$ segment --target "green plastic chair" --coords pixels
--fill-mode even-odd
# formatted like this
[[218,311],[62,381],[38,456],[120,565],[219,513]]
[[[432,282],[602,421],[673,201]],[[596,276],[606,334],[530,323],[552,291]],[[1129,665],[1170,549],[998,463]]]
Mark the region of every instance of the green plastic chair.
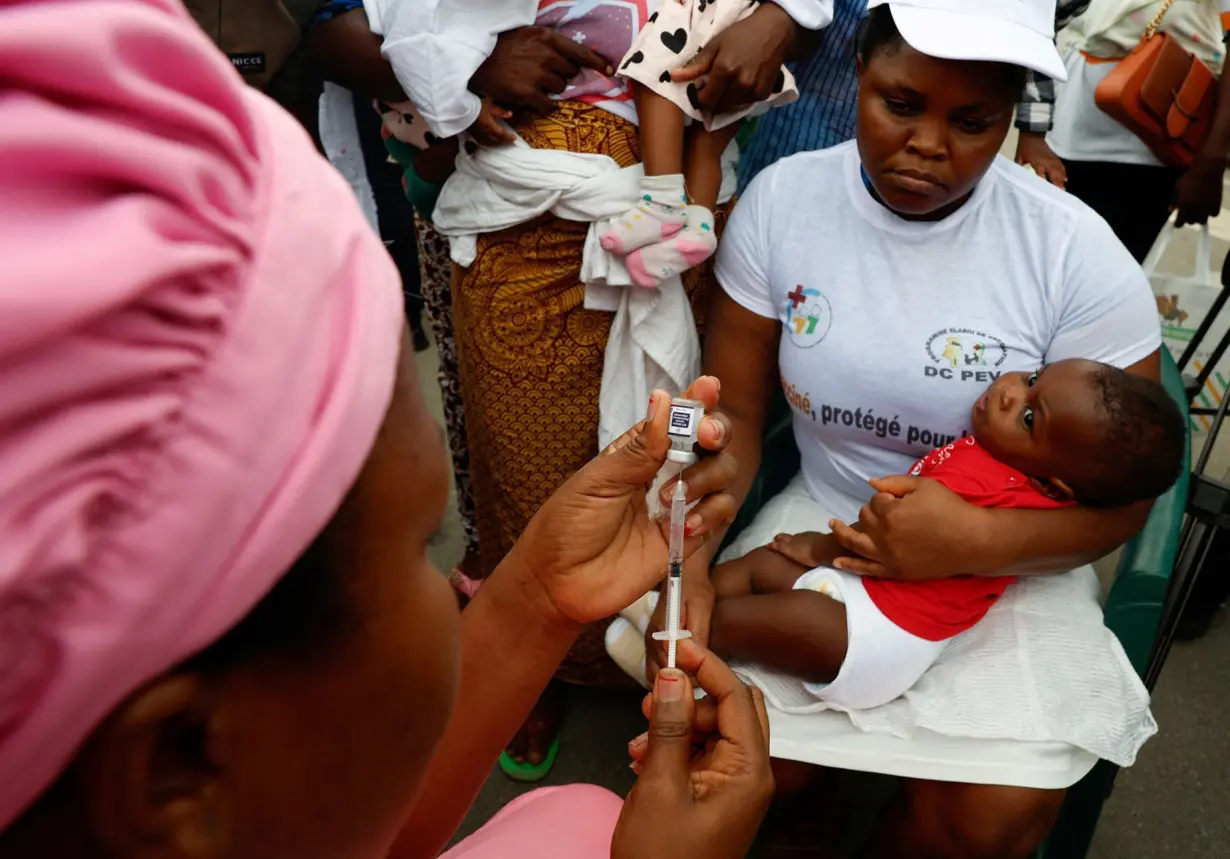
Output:
[[[1124,547],[1104,609],[1106,625],[1119,639],[1134,668],[1143,677],[1152,654],[1175,561],[1188,493],[1190,465],[1190,439],[1179,481],[1157,501],[1143,531]],[[1100,760],[1089,774],[1071,788],[1051,834],[1035,854],[1035,859],[1080,859],[1087,854],[1100,814],[1119,768]],[[763,443],[762,465],[747,497],[726,538],[727,543],[746,527],[768,500],[783,489],[800,469],[799,454],[793,436],[792,413],[779,389],[771,406]],[[1187,419],[1188,404],[1179,372],[1167,350],[1162,350],[1162,382]]]
[[[1179,539],[1189,492],[1191,453],[1189,438],[1180,478],[1172,488],[1157,501],[1142,532],[1125,546],[1105,606],[1105,623],[1119,639],[1133,666],[1143,678],[1152,655],[1179,546]],[[1099,761],[1087,776],[1071,788],[1050,836],[1035,855],[1036,859],[1080,859],[1087,855],[1104,804],[1109,795],[1119,768],[1105,761]],[[1167,350],[1162,348],[1162,382],[1187,419],[1188,401],[1178,369]]]

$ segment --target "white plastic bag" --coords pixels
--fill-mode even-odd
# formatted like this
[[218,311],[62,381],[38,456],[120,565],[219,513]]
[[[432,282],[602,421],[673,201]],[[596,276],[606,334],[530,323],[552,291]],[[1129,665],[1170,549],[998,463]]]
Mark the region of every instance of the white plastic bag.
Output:
[[[1155,293],[1164,343],[1177,361],[1189,344],[1221,289],[1219,278],[1213,267],[1211,239],[1208,224],[1201,226],[1192,275],[1183,276],[1157,271],[1177,231],[1172,220],[1166,224],[1145,261],[1144,268]],[[1225,394],[1230,371],[1230,351],[1214,369],[1195,401],[1197,405],[1215,409]],[[1230,328],[1230,312],[1225,312],[1213,323],[1189,365],[1183,369],[1185,373],[1196,374],[1202,370],[1212,350]],[[1209,427],[1208,418],[1192,416],[1192,432],[1206,432]]]

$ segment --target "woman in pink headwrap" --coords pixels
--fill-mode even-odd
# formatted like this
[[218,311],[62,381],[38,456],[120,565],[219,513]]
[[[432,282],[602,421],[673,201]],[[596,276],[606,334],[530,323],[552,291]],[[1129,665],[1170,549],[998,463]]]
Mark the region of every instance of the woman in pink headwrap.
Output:
[[[645,512],[645,488],[666,457],[666,394],[657,394],[646,418],[551,497],[463,617],[424,551],[448,495],[444,451],[417,389],[406,341],[396,272],[347,189],[291,119],[244,85],[173,0],[9,0],[0,7],[0,500],[0,854],[9,859],[364,859],[432,857],[445,845],[497,757],[585,623],[611,613],[651,586],[666,564],[664,534]],[[679,659],[710,698],[694,705],[690,678],[664,671],[649,702],[650,732],[632,745],[643,774],[625,803],[595,787],[550,788],[524,796],[448,854],[452,859],[692,856],[742,857],[772,792],[764,705],[709,652],[685,646]],[[691,551],[733,515],[724,419],[706,418],[701,443],[713,452],[687,478],[702,522],[688,542]],[[715,405],[717,380],[700,379],[689,393]]]

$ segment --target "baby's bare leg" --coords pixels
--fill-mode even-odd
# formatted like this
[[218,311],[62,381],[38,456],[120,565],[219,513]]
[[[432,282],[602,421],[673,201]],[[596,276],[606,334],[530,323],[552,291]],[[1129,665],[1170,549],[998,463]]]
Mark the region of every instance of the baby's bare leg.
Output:
[[690,202],[704,207],[712,211],[716,206],[721,184],[721,156],[742,125],[739,121],[715,131],[707,131],[700,123],[694,123],[687,131],[683,149],[684,155],[683,170]]
[[[610,228],[599,236],[603,249],[615,254],[626,255],[646,246],[662,242],[680,232],[685,224],[686,196],[683,177],[684,115],[675,104],[641,85],[633,83],[633,87],[640,123],[639,133],[645,175],[641,183],[639,198],[633,208],[614,220]],[[637,282],[644,286],[655,286],[655,282]]]
[[685,115],[674,103],[641,84],[633,82],[632,86],[639,122],[639,136],[645,176],[663,176],[684,173]]
[[750,660],[810,682],[831,682],[838,674],[847,652],[847,627],[845,605],[812,590],[791,590],[782,592],[729,597],[717,601],[712,615],[709,647],[723,657]]

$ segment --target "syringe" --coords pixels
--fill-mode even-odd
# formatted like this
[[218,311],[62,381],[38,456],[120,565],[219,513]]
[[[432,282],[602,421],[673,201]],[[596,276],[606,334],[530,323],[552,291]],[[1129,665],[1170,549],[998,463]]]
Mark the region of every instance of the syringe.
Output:
[[682,481],[682,467],[672,496],[670,520],[667,589],[666,630],[654,633],[654,639],[667,641],[667,667],[675,668],[677,641],[690,638],[691,632],[680,629],[683,550],[687,512],[686,485]]
[[684,553],[685,526],[687,515],[687,490],[682,478],[683,468],[698,461],[694,449],[701,420],[704,414],[704,404],[698,401],[676,398],[672,403],[668,425],[671,448],[667,456],[670,461],[679,464],[680,468],[671,503],[668,558],[666,631],[654,632],[654,639],[667,641],[667,667],[675,668],[677,641],[692,637],[689,631],[680,629],[682,577],[682,566]]

